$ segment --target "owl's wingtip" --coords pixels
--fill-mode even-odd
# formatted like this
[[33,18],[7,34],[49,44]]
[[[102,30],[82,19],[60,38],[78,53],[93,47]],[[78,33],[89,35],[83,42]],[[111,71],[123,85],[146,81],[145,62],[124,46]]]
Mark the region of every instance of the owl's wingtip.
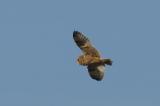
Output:
[[82,33],[78,31],[76,31],[74,30],[73,33],[73,37],[77,36],[78,35]]

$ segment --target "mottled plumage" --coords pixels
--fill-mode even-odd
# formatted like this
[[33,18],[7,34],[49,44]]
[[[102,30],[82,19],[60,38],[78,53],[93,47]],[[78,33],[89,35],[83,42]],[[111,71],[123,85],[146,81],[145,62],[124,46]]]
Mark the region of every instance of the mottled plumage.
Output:
[[98,81],[102,80],[104,75],[105,65],[105,64],[110,65],[112,65],[112,61],[109,59],[101,59],[100,54],[96,48],[92,46],[92,45],[88,38],[81,33],[82,32],[74,31],[73,34],[74,41],[75,41],[78,47],[82,50],[83,54],[80,56],[79,56],[77,60],[78,64],[85,66],[87,66],[87,67],[89,74],[91,77],[92,78]]

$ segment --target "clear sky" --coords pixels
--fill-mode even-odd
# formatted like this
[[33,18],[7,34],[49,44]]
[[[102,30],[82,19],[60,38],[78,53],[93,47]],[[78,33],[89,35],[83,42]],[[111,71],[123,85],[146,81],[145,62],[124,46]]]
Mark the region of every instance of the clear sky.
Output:
[[[0,3],[0,106],[160,106],[160,23],[160,0],[1,0]],[[107,67],[104,79],[100,82],[91,79],[88,74],[86,68],[81,66],[76,63],[76,59],[81,54],[80,50],[73,41],[72,34],[74,30],[78,30],[88,36],[97,49],[101,51],[102,56],[113,60],[113,67]]]

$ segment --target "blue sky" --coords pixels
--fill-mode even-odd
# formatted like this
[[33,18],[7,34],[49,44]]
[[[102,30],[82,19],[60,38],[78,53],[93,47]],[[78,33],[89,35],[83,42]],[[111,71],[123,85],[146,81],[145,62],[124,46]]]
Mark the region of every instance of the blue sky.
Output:
[[[159,97],[160,99],[160,66],[159,57],[160,51],[160,5],[159,7],[160,1],[156,0],[99,0],[92,1],[94,0],[1,0],[0,3],[0,80],[0,105],[3,106],[80,106],[108,106],[159,106],[160,104]],[[97,49],[101,51],[102,57],[111,58],[114,62],[112,67],[107,67],[104,79],[100,82],[91,79],[88,74],[86,68],[81,66],[76,63],[76,59],[81,53],[79,49],[73,41],[72,36],[73,30],[77,30],[82,32],[88,36]]]

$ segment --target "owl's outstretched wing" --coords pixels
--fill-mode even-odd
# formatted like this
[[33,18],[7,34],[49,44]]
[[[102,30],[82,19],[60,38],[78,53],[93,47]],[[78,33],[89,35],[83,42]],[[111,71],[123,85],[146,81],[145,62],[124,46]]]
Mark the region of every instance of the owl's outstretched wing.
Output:
[[96,64],[98,65],[94,64],[95,65],[88,65],[88,68],[87,66],[89,74],[91,78],[97,80],[97,81],[101,81],[103,78],[104,77],[105,65],[101,64],[101,65]]
[[89,55],[93,57],[99,57],[100,59],[100,55],[99,52],[95,49],[97,48],[94,48],[88,38],[81,33],[82,32],[74,31],[73,34],[74,41],[75,41],[78,47],[82,50],[85,55]]

